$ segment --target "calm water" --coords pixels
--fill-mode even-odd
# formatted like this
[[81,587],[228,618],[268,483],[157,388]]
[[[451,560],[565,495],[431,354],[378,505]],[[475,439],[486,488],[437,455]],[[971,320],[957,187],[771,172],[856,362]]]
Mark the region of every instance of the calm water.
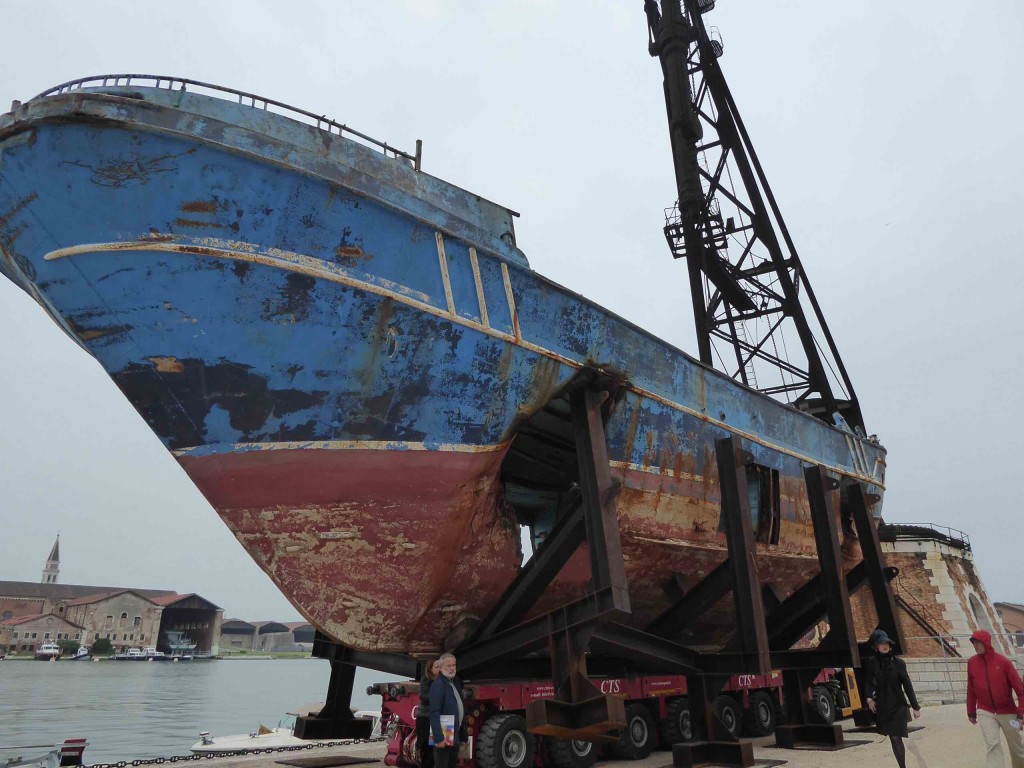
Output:
[[[251,732],[261,723],[274,728],[290,708],[324,700],[329,676],[329,662],[317,659],[280,659],[169,663],[0,661],[0,746],[59,742],[68,737],[86,737],[91,742],[85,753],[86,764],[185,754],[204,729],[216,736]],[[395,680],[394,676],[358,669],[352,703],[358,709],[379,709],[380,700],[364,694],[369,683]]]

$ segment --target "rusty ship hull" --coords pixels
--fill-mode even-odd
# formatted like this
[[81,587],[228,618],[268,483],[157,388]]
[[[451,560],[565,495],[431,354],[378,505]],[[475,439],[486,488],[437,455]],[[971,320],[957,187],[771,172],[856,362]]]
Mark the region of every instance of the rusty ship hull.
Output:
[[[32,296],[71,338],[98,360],[246,549],[305,617],[333,639],[357,649],[401,654],[435,652],[460,623],[491,611],[523,564],[522,531],[541,544],[575,479],[558,398],[582,376],[602,376],[615,386],[605,428],[612,475],[621,485],[616,503],[635,626],[646,627],[671,604],[665,573],[694,585],[726,559],[713,441],[736,435],[751,456],[751,502],[761,579],[782,599],[808,581],[818,565],[802,470],[813,463],[863,485],[881,507],[886,453],[880,445],[745,388],[636,326],[533,271],[514,241],[513,212],[428,175],[374,146],[248,103],[157,82],[84,84],[42,95],[0,117],[0,272]],[[533,610],[536,614],[585,593],[590,568],[583,550],[572,557]],[[728,636],[729,613],[712,611],[690,630],[697,645]],[[860,559],[851,545],[847,566]]]

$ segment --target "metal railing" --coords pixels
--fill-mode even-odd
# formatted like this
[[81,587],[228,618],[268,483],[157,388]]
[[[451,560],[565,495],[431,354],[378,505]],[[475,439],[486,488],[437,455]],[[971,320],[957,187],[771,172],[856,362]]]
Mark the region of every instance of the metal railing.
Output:
[[919,540],[924,539],[937,541],[966,551],[971,551],[969,536],[960,530],[928,523],[912,524],[891,524],[883,523],[878,526],[879,540],[885,542],[892,542],[902,540]]
[[223,94],[229,94],[237,99],[239,104],[287,116],[326,132],[354,137],[365,143],[381,150],[385,155],[410,161],[417,172],[421,170],[422,152],[422,141],[417,139],[415,153],[405,152],[329,118],[258,95],[230,88],[191,79],[143,74],[110,74],[84,77],[60,84],[37,95],[35,99],[62,94],[89,87],[122,87],[135,85],[173,90],[186,91],[191,87],[193,92],[210,91],[206,94],[223,98]]

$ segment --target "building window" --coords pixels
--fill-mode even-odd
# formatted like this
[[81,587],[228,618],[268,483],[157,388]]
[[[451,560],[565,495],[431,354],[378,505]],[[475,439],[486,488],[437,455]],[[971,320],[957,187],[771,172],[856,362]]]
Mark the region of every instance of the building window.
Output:
[[51,633],[48,632],[44,633],[44,640],[50,638],[50,634]]
[[13,633],[13,639],[17,639],[18,637],[18,632],[16,631],[14,632]]
[[82,633],[80,632],[75,634],[75,640],[81,640],[82,636]]
[[113,616],[108,614],[105,618],[104,629],[108,629],[112,628],[113,620]]
[[8,610],[4,611],[3,613],[1,618],[0,616],[0,620],[4,620],[5,621],[10,619],[14,616],[13,615],[12,611]]
[[106,639],[110,639],[110,633],[106,633],[105,638]]
[[37,633],[35,632],[33,632],[31,636],[32,639],[36,639],[37,637]]
[[126,612],[123,612],[120,616],[120,621],[118,626],[122,628],[126,626],[128,616]]
[[144,641],[145,637],[144,634],[140,634],[139,636],[139,640],[142,641]]
[[135,616],[134,619],[133,623],[133,627],[140,627],[141,625],[141,616]]
[[98,640],[100,636],[98,632],[94,634],[94,640]]
[[59,613],[63,613],[65,609],[65,606],[61,605],[59,606],[58,607],[58,611]]
[[1020,631],[1018,630],[1015,635],[1016,645],[1020,647],[1024,648],[1024,631]]
[[130,640],[134,640],[134,634],[131,634],[129,637]]

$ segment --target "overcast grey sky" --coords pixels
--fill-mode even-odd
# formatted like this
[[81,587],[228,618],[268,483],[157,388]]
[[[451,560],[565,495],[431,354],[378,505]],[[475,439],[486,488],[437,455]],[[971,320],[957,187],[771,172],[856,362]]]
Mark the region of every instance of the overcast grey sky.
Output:
[[[1019,392],[1024,373],[1019,345],[1024,233],[1024,143],[1021,138],[1024,8],[1017,0],[939,1],[721,0],[707,20],[722,30],[725,72],[861,400],[867,426],[889,449],[885,518],[891,521],[939,523],[967,531],[991,598],[1022,603],[1017,456],[1024,427]],[[692,353],[695,349],[684,264],[672,261],[662,235],[663,209],[675,199],[659,65],[647,56],[643,0],[270,2],[11,2],[3,2],[4,52],[0,73],[0,109],[66,80],[100,73],[135,72],[188,77],[246,90],[327,115],[403,149],[424,139],[424,170],[521,212],[517,240],[537,271],[597,301]],[[0,285],[0,393],[4,436],[0,446],[0,579],[36,581],[57,530],[62,534],[62,582],[194,590],[241,618],[289,620],[299,616],[250,559],[101,369],[62,335],[28,298],[4,280]]]

